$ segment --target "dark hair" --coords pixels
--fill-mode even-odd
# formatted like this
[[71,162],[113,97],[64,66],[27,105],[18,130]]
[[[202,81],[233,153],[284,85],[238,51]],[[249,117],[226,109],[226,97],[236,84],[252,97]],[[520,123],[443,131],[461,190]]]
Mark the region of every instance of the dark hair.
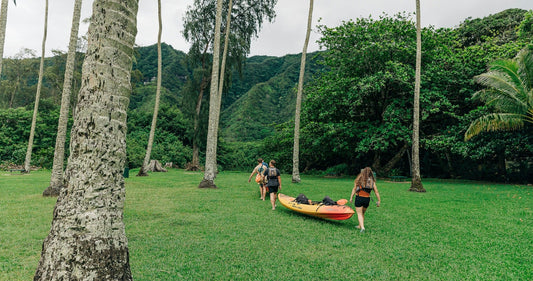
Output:
[[262,163],[263,161],[262,157],[261,159],[260,157],[257,161],[258,163]]
[[275,160],[270,160],[269,165],[275,166],[274,165],[276,164]]

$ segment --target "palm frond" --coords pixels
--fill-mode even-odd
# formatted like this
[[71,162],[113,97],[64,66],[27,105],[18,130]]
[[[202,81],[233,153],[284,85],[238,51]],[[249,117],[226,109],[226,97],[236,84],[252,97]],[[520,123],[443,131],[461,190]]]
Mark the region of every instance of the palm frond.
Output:
[[525,85],[529,90],[533,89],[533,43],[523,49],[519,52],[516,58],[518,62],[519,68],[518,72],[522,80]]
[[524,122],[528,116],[522,114],[506,113],[493,113],[481,117],[472,122],[469,127],[465,133],[465,141],[469,141],[468,140],[482,132],[499,131],[507,131],[520,129],[524,126]]
[[528,115],[526,117],[526,121],[532,123],[533,123],[533,108],[530,108],[528,112]]

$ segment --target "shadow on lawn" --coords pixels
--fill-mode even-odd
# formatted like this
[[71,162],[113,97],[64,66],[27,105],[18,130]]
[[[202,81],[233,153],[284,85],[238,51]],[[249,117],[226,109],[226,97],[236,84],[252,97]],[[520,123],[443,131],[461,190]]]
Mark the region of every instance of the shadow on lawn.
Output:
[[353,224],[349,224],[351,223],[347,222],[353,219],[357,220],[356,218],[356,214],[349,219],[340,221],[339,220],[335,220],[320,218],[300,213],[293,211],[282,206],[277,206],[276,211],[280,211],[287,215],[294,217],[296,219],[304,219],[308,220],[309,223],[325,223],[339,227],[343,227],[344,228],[349,229],[353,228]]

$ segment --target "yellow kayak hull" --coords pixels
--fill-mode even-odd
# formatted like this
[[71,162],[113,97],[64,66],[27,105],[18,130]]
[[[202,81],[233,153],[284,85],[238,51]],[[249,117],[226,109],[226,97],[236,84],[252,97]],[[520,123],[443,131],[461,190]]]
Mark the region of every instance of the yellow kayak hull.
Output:
[[344,205],[334,205],[312,204],[301,204],[295,201],[295,198],[284,194],[278,193],[278,199],[281,204],[285,207],[291,210],[304,214],[316,217],[335,220],[345,220],[351,218],[354,213],[355,213],[353,209],[348,206]]

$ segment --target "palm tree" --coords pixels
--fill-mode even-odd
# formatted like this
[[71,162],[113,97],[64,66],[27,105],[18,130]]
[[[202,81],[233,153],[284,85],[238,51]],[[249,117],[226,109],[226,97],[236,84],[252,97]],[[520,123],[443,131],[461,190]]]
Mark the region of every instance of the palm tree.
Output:
[[2,68],[2,64],[3,56],[5,41],[5,35],[7,23],[7,16],[9,0],[2,0],[0,10],[0,74],[1,76]]
[[123,218],[125,191],[123,173],[126,157],[126,120],[131,88],[130,79],[132,64],[134,42],[137,31],[136,24],[138,0],[95,0],[88,35],[88,47],[82,70],[82,81],[71,135],[70,154],[65,172],[65,177],[68,184],[60,192],[54,210],[54,214],[49,234],[44,240],[39,264],[33,280],[132,280],[129,259],[129,253]]
[[233,1],[229,0],[228,9],[226,20],[226,25],[225,36],[224,47],[223,51],[222,60],[219,78],[219,85],[218,92],[220,93],[219,97],[221,98],[224,84],[225,69],[228,50],[229,39],[231,20],[231,16]]
[[416,0],[416,43],[417,47],[416,52],[415,81],[413,112],[413,126],[412,149],[412,179],[410,191],[422,192],[426,192],[421,181],[419,157],[419,129],[420,125],[419,114],[420,109],[419,102],[421,78],[421,31],[420,8],[420,0]]
[[293,151],[293,160],[292,183],[298,183],[301,181],[299,173],[299,147],[300,125],[301,101],[302,100],[305,69],[306,59],[306,55],[310,34],[312,19],[314,0],[310,0],[310,4],[308,16],[308,20],[305,40],[302,53],[299,77],[298,89],[297,94],[295,116],[294,140]]
[[48,0],[45,0],[45,13],[44,32],[42,42],[42,48],[40,64],[39,73],[38,83],[37,87],[32,120],[29,139],[28,146],[25,159],[24,168],[25,173],[30,173],[30,168],[32,151],[37,115],[39,104],[40,94],[42,86],[43,70],[44,66],[45,48],[47,33],[48,11]]
[[74,72],[74,65],[76,53],[76,46],[78,35],[81,12],[82,0],[75,0],[68,52],[67,57],[62,94],[60,114],[58,122],[58,127],[55,146],[53,164],[52,173],[49,187],[43,192],[43,196],[59,196],[59,190],[64,186],[63,175],[63,170],[65,150],[65,145],[68,119],[72,81]]
[[156,90],[156,94],[155,101],[154,110],[147,148],[144,160],[142,165],[137,175],[138,176],[148,176],[147,172],[146,170],[150,162],[151,153],[152,149],[155,132],[160,100],[161,85],[162,75],[162,62],[161,39],[162,29],[161,6],[161,0],[158,0],[158,22],[159,26],[158,35],[158,43],[157,47],[158,53],[158,69]]
[[516,130],[522,128],[526,122],[533,123],[533,45],[529,45],[520,51],[514,59],[501,60],[497,60],[491,63],[489,67],[489,71],[473,78],[478,82],[478,83],[488,88],[476,92],[473,97],[482,101],[494,109],[494,112],[481,117],[472,122],[465,133],[465,141],[482,132],[506,130]]
[[214,43],[213,52],[213,59],[211,80],[208,131],[206,149],[206,161],[204,177],[199,186],[201,188],[217,188],[213,181],[216,177],[217,169],[216,157],[217,149],[218,127],[220,111],[220,104],[221,98],[218,96],[222,94],[218,92],[219,67],[220,51],[220,32],[223,0],[217,0]]

